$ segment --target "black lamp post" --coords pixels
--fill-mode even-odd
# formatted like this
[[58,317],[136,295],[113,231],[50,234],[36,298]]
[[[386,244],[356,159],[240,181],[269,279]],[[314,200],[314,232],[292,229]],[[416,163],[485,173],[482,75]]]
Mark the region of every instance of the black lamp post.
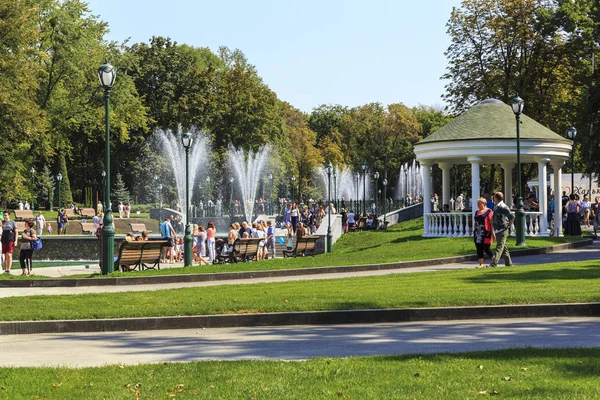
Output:
[[34,195],[35,185],[35,178],[34,173],[35,175],[35,171],[34,167],[31,167],[30,171],[31,175],[31,192],[32,196],[31,207],[32,212],[34,210],[35,194]]
[[379,176],[380,176],[378,171],[377,170],[374,174],[375,184],[374,199],[375,203],[375,207],[376,213],[379,209],[378,204],[379,199],[378,192],[379,194],[378,187],[378,182]]
[[363,173],[363,216],[366,216],[367,212],[366,211],[366,172],[367,166],[366,162],[363,162],[361,165]]
[[291,188],[291,198],[293,204],[295,202],[294,197],[294,190],[295,182],[296,178],[294,174],[291,178],[292,183]]
[[192,235],[190,221],[190,202],[189,179],[189,151],[193,140],[189,132],[184,132],[181,139],[185,152],[186,190],[186,222],[184,240],[184,266],[192,266]]
[[327,252],[330,253],[332,252],[332,243],[331,222],[331,215],[332,211],[331,206],[331,182],[332,166],[330,162],[327,166],[328,184],[328,219],[327,242]]
[[229,180],[230,184],[230,196],[229,209],[230,219],[230,223],[233,224],[234,220],[234,215],[233,196],[233,191],[234,187],[233,186],[234,178],[232,177],[231,176]]
[[113,223],[112,209],[109,207],[110,199],[110,92],[114,84],[116,76],[116,69],[106,61],[98,70],[98,75],[101,85],[104,89],[105,111],[105,169],[106,173],[105,190],[106,205],[104,214],[102,232],[102,274],[108,274],[114,272],[114,239],[115,229]]
[[571,193],[574,193],[574,148],[577,131],[575,127],[572,126],[568,128],[567,132],[568,136],[573,142],[573,144],[571,152]]
[[339,213],[339,207],[337,193],[337,170],[335,169],[333,170],[334,184],[334,205],[336,209]]
[[408,164],[406,164],[406,166],[404,170],[405,178],[405,195],[403,203],[407,208],[409,205],[408,203],[407,205],[408,199]]
[[268,174],[269,184],[269,192],[268,207],[268,211],[269,215],[272,215],[273,213],[273,208],[272,203],[273,199],[272,195],[273,191],[273,177],[272,173],[270,173]]
[[522,113],[524,106],[524,101],[519,96],[513,98],[512,105],[516,120],[517,144],[517,163],[518,193],[516,217],[515,223],[516,233],[516,246],[525,246],[525,212],[523,208],[521,167],[520,158],[520,114]]
[[163,185],[159,183],[158,188],[159,207],[159,224],[162,220],[162,195]]
[[359,189],[359,181],[360,175],[358,172],[355,174],[356,180],[356,200],[355,205],[356,213],[360,214],[360,210]]
[[387,220],[386,222],[387,196],[386,198],[387,190],[387,183],[388,183],[387,179],[384,178],[383,182],[384,188],[384,197],[383,195],[384,207],[383,211],[384,217],[384,229],[386,228]]
[[56,178],[58,182],[58,209],[60,212],[61,206],[61,182],[63,178],[62,173],[59,172],[56,177]]

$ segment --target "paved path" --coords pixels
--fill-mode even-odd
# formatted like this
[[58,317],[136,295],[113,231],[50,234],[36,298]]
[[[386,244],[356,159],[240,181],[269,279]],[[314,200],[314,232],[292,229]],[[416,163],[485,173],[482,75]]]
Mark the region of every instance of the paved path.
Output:
[[[2,288],[0,292],[0,298],[18,296],[47,295],[74,294],[109,292],[148,291],[189,287],[194,287],[271,282],[293,281],[323,279],[334,279],[338,278],[419,272],[475,268],[477,262],[465,262],[413,268],[342,273],[322,274],[294,276],[247,279],[219,281],[159,284],[149,284],[130,286],[104,286],[70,287]],[[600,241],[595,241],[592,245],[576,249],[570,249],[552,253],[539,255],[516,257],[513,260],[516,267],[532,264],[537,264],[572,261],[600,260]],[[46,275],[46,270],[57,269],[76,269],[81,267],[51,267],[38,269],[39,273]]]
[[46,334],[3,336],[0,342],[0,366],[101,366],[107,364],[126,364],[215,360],[272,359],[299,360],[314,357],[331,357],[475,351],[531,346],[536,347],[597,347],[600,340],[600,318],[551,318],[545,319],[478,320],[414,323],[351,325],[302,326],[171,330],[160,331],[60,334]]

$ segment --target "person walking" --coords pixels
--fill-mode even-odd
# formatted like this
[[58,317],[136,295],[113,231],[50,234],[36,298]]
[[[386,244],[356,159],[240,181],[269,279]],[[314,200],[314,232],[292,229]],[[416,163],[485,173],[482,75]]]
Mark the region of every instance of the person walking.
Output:
[[4,273],[9,275],[12,264],[12,261],[14,249],[17,244],[18,230],[15,221],[10,220],[10,211],[5,209],[3,217],[1,241],[2,247],[2,255],[4,256],[5,268]]
[[42,236],[43,231],[46,224],[45,218],[42,212],[40,210],[36,218],[35,226],[36,224],[37,234],[38,236]]
[[475,213],[474,218],[474,238],[479,264],[478,268],[484,267],[484,253],[488,255],[493,260],[493,254],[490,248],[492,241],[492,221],[493,211],[487,207],[487,200],[484,198],[479,198],[477,203],[478,209]]
[[171,217],[167,216],[164,221],[160,226],[160,230],[162,239],[168,241],[167,246],[163,248],[163,253],[162,257],[164,262],[166,262],[166,255],[169,251],[169,263],[174,263],[174,246],[176,238],[176,234],[171,224]]
[[515,216],[504,202],[504,198],[503,193],[498,192],[494,194],[493,198],[495,206],[493,211],[492,224],[493,229],[491,234],[492,240],[496,240],[496,249],[494,257],[489,267],[497,267],[497,263],[500,258],[504,256],[505,266],[513,266],[508,248],[506,243],[510,227],[514,221]]
[[33,251],[31,248],[31,242],[37,240],[35,229],[33,229],[34,224],[32,220],[27,220],[25,223],[26,227],[22,233],[22,241],[20,247],[20,251],[19,258],[20,264],[22,271],[22,275],[30,276],[32,272],[32,257]]

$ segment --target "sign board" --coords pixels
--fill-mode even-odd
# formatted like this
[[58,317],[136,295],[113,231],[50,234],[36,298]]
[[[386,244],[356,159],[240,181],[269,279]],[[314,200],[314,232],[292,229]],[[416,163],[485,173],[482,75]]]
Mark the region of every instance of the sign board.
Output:
[[[572,193],[579,194],[581,198],[585,194],[590,194],[590,178],[591,177],[576,173],[574,176],[574,184],[572,189],[571,186],[571,174],[561,174],[561,189],[560,193],[565,192],[568,196]],[[600,186],[596,180],[592,179],[591,184],[591,194],[590,198],[592,199],[596,196],[600,196]],[[539,183],[538,180],[533,180],[526,183],[537,195]],[[548,179],[547,186],[554,192],[554,174],[549,174]]]

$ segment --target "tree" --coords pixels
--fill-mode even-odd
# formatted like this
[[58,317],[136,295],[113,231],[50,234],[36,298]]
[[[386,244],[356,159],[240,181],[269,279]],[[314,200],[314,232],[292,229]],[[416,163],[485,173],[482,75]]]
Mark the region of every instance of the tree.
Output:
[[43,169],[38,176],[37,183],[42,190],[45,195],[47,202],[47,207],[49,207],[54,197],[55,185],[55,178],[52,174],[50,168],[46,165],[44,165]]
[[130,194],[120,173],[117,173],[114,188],[111,193],[113,199],[115,203],[121,202],[126,203],[130,202]]
[[64,153],[60,152],[58,156],[58,171],[62,176],[62,180],[57,183],[60,187],[60,203],[58,200],[58,192],[57,195],[57,203],[59,208],[63,208],[68,207],[73,203],[73,199],[72,195],[70,182]]

